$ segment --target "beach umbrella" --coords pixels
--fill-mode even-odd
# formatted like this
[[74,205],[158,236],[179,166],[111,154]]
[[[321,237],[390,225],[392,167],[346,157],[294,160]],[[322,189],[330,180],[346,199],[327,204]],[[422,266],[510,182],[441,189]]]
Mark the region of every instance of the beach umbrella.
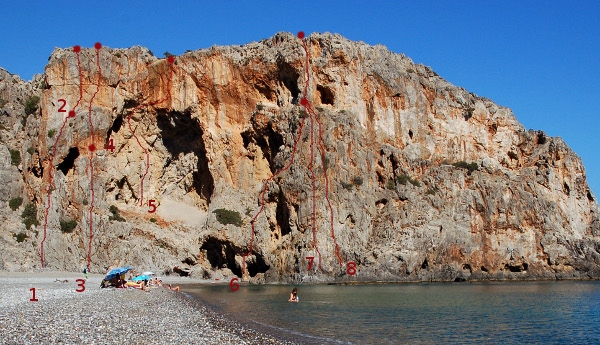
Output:
[[150,271],[149,271],[145,271],[147,272],[144,272],[140,275],[149,276],[155,275],[155,273]]
[[144,275],[140,275],[140,276],[135,277],[131,280],[136,281],[147,280],[152,279],[148,276]]
[[106,280],[110,280],[118,276],[120,276],[126,273],[134,268],[135,267],[131,267],[127,266],[129,267],[122,267],[114,269],[108,272],[105,277]]

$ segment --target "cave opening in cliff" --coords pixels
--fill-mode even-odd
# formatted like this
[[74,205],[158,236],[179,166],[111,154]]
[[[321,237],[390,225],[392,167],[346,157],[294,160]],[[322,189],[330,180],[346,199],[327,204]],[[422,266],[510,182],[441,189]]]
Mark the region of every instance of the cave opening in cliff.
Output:
[[232,271],[232,273],[241,278],[242,274],[241,268],[235,261],[236,252],[241,252],[233,247],[232,243],[228,241],[224,241],[211,237],[209,237],[202,245],[200,249],[206,251],[206,256],[212,268],[217,269],[227,268]]
[[[118,133],[121,128],[123,123],[123,119],[122,115],[118,115],[113,122],[112,126],[109,129],[109,133],[113,132],[114,133]],[[110,138],[110,135],[109,136]]]
[[[123,119],[122,115],[118,115],[113,122],[113,123],[109,129],[108,129],[105,141],[105,143],[104,147],[106,147],[110,144],[109,140],[111,140],[111,134],[114,133],[118,133],[123,123]],[[110,145],[114,147],[114,144]]]
[[333,93],[329,88],[319,85],[317,85],[317,92],[319,93],[320,97],[321,104],[325,104],[332,105],[334,104],[334,100],[335,98]]
[[59,170],[66,176],[69,171],[74,167],[74,163],[76,159],[77,159],[79,155],[79,151],[77,147],[74,147],[69,149],[69,151],[67,155],[58,166],[56,170]]
[[421,269],[427,269],[429,266],[427,258],[425,258],[425,259],[421,266]]
[[291,103],[298,104],[298,95],[300,94],[300,90],[298,86],[298,79],[300,75],[293,66],[286,62],[282,60],[277,62],[278,68],[278,78],[281,83],[289,90],[293,98]]
[[564,186],[565,194],[570,195],[570,188],[568,184],[566,183],[568,182],[564,182]]
[[276,210],[276,220],[278,225],[281,232],[282,237],[290,233],[291,232],[290,221],[290,211],[285,197],[283,192],[280,188]]
[[410,131],[409,129],[408,134],[411,140],[413,137],[413,133],[411,129]]
[[209,204],[214,190],[214,180],[209,169],[207,153],[203,135],[204,132],[197,120],[192,118],[190,112],[179,112],[173,111],[168,113],[159,111],[157,115],[157,125],[160,130],[163,144],[170,154],[173,160],[177,160],[180,153],[186,154],[193,153],[197,158],[197,168],[193,173],[193,183],[191,187],[197,194]]
[[264,273],[268,271],[270,267],[270,266],[266,264],[263,257],[259,254],[255,252],[253,252],[253,256],[254,255],[256,259],[251,261],[248,261],[246,265],[248,272],[251,277],[253,277],[260,273]]
[[40,159],[38,157],[37,164],[37,165],[28,168],[28,169],[35,177],[40,178],[43,176],[43,172],[44,170]]
[[467,121],[471,118],[473,117],[474,108],[467,108],[463,113],[464,120]]
[[276,166],[274,162],[275,158],[280,151],[280,149],[284,144],[283,136],[273,130],[272,125],[265,129],[259,129],[256,131],[248,130],[241,133],[244,148],[248,149],[251,142],[259,146],[265,158],[268,162],[271,172],[274,173],[282,167]]
[[275,100],[275,95],[274,91],[264,82],[262,81],[257,84],[255,84],[255,87],[258,92],[264,96],[267,100],[271,102]]
[[397,177],[396,173],[400,165],[398,160],[395,154],[391,154],[389,159],[392,166],[392,172],[393,178],[395,181]]
[[589,201],[593,202],[594,200],[593,196],[592,195],[591,190],[588,190],[587,193],[587,197]]
[[252,140],[252,132],[250,131],[245,131],[241,133],[241,135],[242,139],[244,148],[247,149],[249,145]]
[[524,263],[520,264],[505,264],[505,269],[511,271],[509,272],[518,273],[526,271],[527,271],[528,267],[528,265],[527,263]]
[[385,184],[385,178],[381,172],[380,171],[376,171],[376,176],[378,183],[381,188],[383,188]]

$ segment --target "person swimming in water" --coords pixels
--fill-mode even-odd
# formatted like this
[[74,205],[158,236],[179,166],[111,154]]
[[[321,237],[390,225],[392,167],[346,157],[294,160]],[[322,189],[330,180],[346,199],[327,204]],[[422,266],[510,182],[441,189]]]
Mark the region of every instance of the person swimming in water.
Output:
[[291,291],[290,297],[288,301],[291,302],[299,302],[299,298],[297,294],[297,288],[293,288],[292,293]]

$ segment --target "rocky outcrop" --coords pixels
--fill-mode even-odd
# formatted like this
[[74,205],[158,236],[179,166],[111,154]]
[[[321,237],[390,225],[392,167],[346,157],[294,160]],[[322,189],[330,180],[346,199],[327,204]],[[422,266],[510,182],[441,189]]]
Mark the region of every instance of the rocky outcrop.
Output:
[[[92,226],[91,268],[100,272],[112,266],[128,264],[161,271],[178,264],[191,267],[195,276],[241,278],[243,256],[250,250],[252,218],[261,210],[261,193],[266,180],[289,163],[302,128],[293,164],[267,184],[264,210],[255,221],[256,231],[251,255],[246,258],[247,278],[254,282],[393,281],[557,278],[597,278],[600,273],[600,218],[597,200],[588,186],[582,161],[560,138],[547,137],[542,131],[526,131],[509,109],[450,84],[432,70],[379,46],[374,47],[330,34],[311,34],[307,39],[310,80],[304,75],[305,55],[301,41],[291,34],[280,33],[269,39],[241,46],[214,47],[182,54],[172,66],[143,47],[124,49],[100,48],[97,62],[95,48],[83,48],[78,59],[72,48],[54,50],[44,73],[28,83],[1,70],[0,95],[3,100],[1,141],[2,216],[0,267],[9,270],[41,269],[40,252],[50,174],[52,178],[44,254],[48,269],[81,270],[86,263]],[[310,121],[299,102],[305,95],[315,109],[322,128],[323,158],[314,146],[316,218],[315,237],[321,257],[320,269],[313,239]],[[39,224],[26,229],[20,217],[27,202],[36,205]],[[42,94],[40,108],[22,123],[23,105],[31,94]],[[215,212],[223,208],[240,214],[240,224],[221,224]],[[73,232],[61,232],[60,220],[77,222]],[[76,117],[65,121],[61,98],[69,110],[75,107]],[[8,205],[9,198],[23,197],[24,201],[14,212]],[[333,212],[333,240],[326,194],[326,181]],[[10,150],[19,150],[22,162],[12,165]],[[94,199],[91,195],[90,154],[92,158]],[[88,116],[91,101],[94,142]],[[15,240],[19,232],[29,236],[20,243]],[[356,274],[349,275],[349,262],[356,265]],[[317,257],[311,271],[307,257]],[[58,133],[55,157],[49,165]],[[158,207],[152,214],[149,199]],[[92,142],[99,150],[90,152]],[[115,150],[104,149],[111,142]]]

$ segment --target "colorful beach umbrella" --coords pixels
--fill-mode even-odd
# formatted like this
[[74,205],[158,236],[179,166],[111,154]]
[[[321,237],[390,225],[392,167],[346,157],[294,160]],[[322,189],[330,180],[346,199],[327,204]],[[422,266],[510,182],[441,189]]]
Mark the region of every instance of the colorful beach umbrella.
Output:
[[148,276],[142,275],[135,277],[132,279],[134,281],[148,280],[152,279]]
[[105,277],[106,280],[110,280],[118,276],[120,276],[126,273],[134,268],[135,267],[131,267],[127,266],[129,267],[122,267],[114,269],[108,272]]

